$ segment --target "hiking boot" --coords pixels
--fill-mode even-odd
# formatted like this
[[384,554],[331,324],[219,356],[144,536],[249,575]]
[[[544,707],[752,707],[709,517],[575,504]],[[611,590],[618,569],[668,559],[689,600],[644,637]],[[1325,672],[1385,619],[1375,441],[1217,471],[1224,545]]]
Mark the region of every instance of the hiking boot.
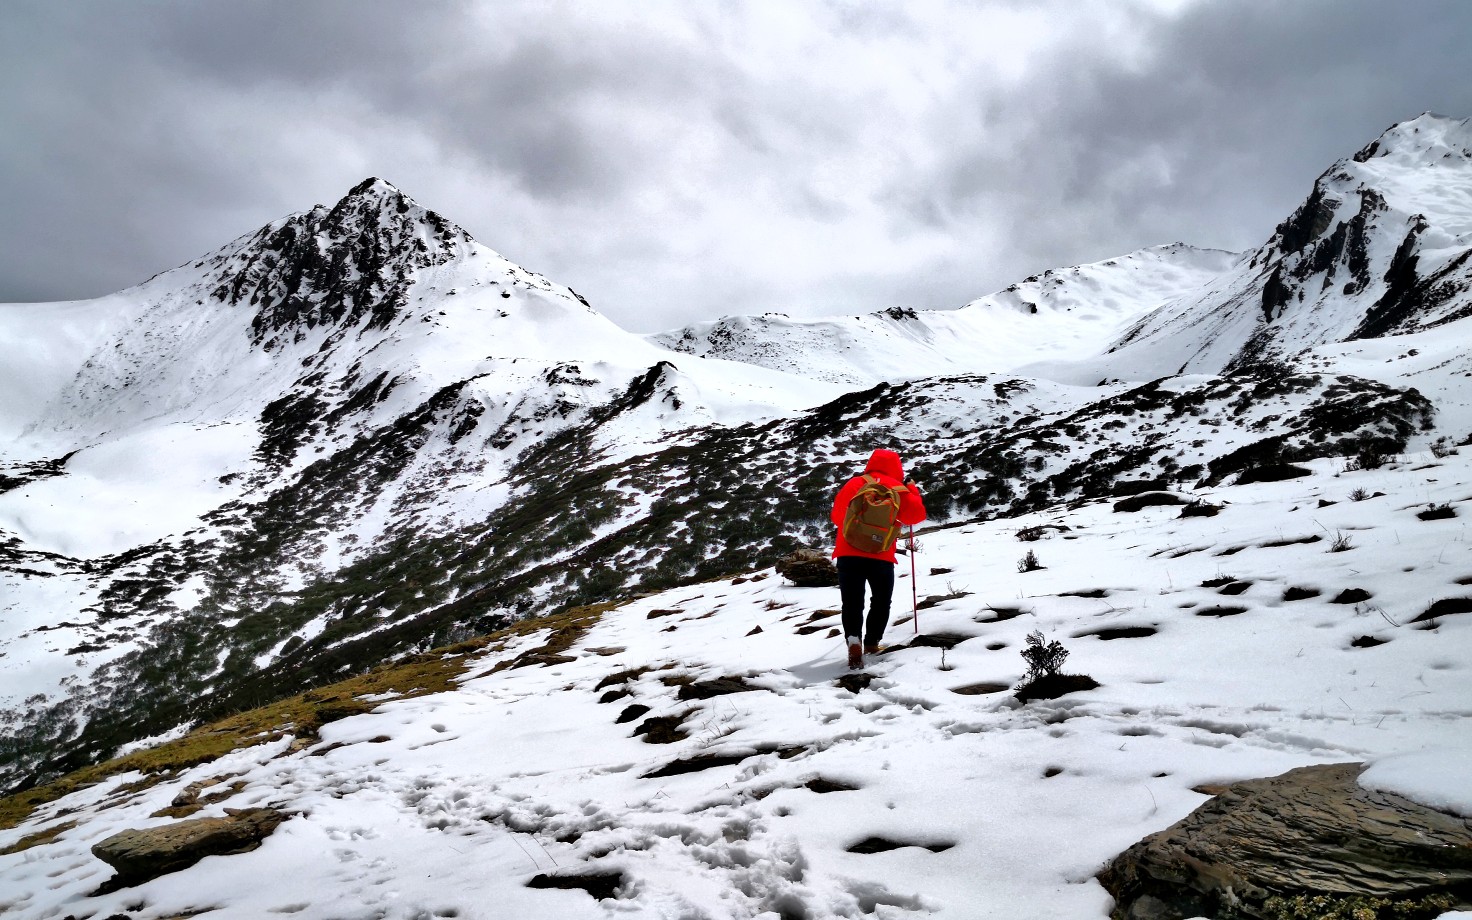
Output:
[[878,643],[865,643],[863,651],[865,655],[877,655],[881,653],[883,649]]
[[851,669],[857,669],[861,668],[863,664],[862,655],[862,647],[857,643],[852,643],[848,645],[848,667]]

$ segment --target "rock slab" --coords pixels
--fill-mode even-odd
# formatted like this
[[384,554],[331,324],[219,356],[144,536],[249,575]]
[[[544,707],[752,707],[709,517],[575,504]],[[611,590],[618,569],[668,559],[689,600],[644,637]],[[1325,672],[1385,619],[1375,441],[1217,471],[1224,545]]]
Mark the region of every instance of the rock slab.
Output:
[[775,565],[777,572],[798,587],[831,587],[838,585],[837,567],[828,555],[818,550],[807,548],[800,548],[783,557]]
[[149,828],[124,830],[101,841],[92,847],[93,854],[116,870],[117,875],[106,884],[110,890],[135,885],[166,874],[187,868],[207,856],[240,853],[254,849],[284,821],[287,815],[270,808],[226,809],[226,816],[185,820]]
[[1427,808],[1396,795],[1364,789],[1356,783],[1364,764],[1348,763],[1301,768],[1276,777],[1233,784],[1178,823],[1135,844],[1111,862],[1098,879],[1117,901],[1112,920],[1177,920],[1200,916],[1229,920],[1263,917],[1267,899],[1302,895],[1361,896],[1398,900],[1446,893],[1467,904],[1472,895],[1472,822]]

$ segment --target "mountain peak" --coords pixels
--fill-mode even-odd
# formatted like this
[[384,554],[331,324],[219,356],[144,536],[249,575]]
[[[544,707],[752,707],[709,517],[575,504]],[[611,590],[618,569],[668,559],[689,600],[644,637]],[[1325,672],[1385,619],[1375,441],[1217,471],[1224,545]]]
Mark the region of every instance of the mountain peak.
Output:
[[208,260],[214,267],[209,280],[211,297],[232,306],[249,304],[257,310],[251,326],[257,342],[269,349],[283,339],[300,339],[309,329],[328,324],[384,326],[404,307],[412,277],[418,270],[448,262],[465,254],[476,244],[467,232],[434,211],[424,208],[384,179],[368,177],[330,208],[322,205],[264,227]]
[[1458,119],[1426,112],[1418,116],[1393,125],[1351,158],[1359,164],[1379,157],[1398,156],[1424,162],[1449,158],[1472,159],[1472,118]]

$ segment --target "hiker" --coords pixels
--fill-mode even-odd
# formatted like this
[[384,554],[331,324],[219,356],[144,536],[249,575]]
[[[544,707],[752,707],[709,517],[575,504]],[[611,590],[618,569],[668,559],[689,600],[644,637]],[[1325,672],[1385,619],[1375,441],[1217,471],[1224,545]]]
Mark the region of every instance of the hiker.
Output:
[[[922,498],[916,483],[904,481],[900,456],[892,450],[875,449],[862,474],[849,480],[837,493],[830,518],[838,529],[835,550],[842,609],[842,621],[850,668],[861,668],[864,654],[876,654],[888,621],[895,580],[896,544],[902,525],[913,525],[927,518]],[[866,584],[871,594],[868,616],[864,618],[864,600]]]

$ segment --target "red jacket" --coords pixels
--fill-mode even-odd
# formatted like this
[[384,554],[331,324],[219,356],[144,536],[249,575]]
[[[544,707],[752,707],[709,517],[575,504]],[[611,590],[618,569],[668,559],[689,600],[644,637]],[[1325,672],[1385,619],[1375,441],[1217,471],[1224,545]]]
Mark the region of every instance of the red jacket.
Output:
[[[838,530],[833,557],[859,556],[884,560],[893,563],[897,561],[893,547],[886,553],[872,553],[856,549],[844,539],[841,531],[849,503],[865,482],[863,476],[855,476],[838,491],[830,517]],[[881,484],[892,488],[904,485],[900,456],[892,450],[878,449],[872,453],[864,472],[875,476]],[[913,525],[926,519],[926,512],[921,495],[915,486],[909,484],[901,498],[899,522],[906,525]]]

